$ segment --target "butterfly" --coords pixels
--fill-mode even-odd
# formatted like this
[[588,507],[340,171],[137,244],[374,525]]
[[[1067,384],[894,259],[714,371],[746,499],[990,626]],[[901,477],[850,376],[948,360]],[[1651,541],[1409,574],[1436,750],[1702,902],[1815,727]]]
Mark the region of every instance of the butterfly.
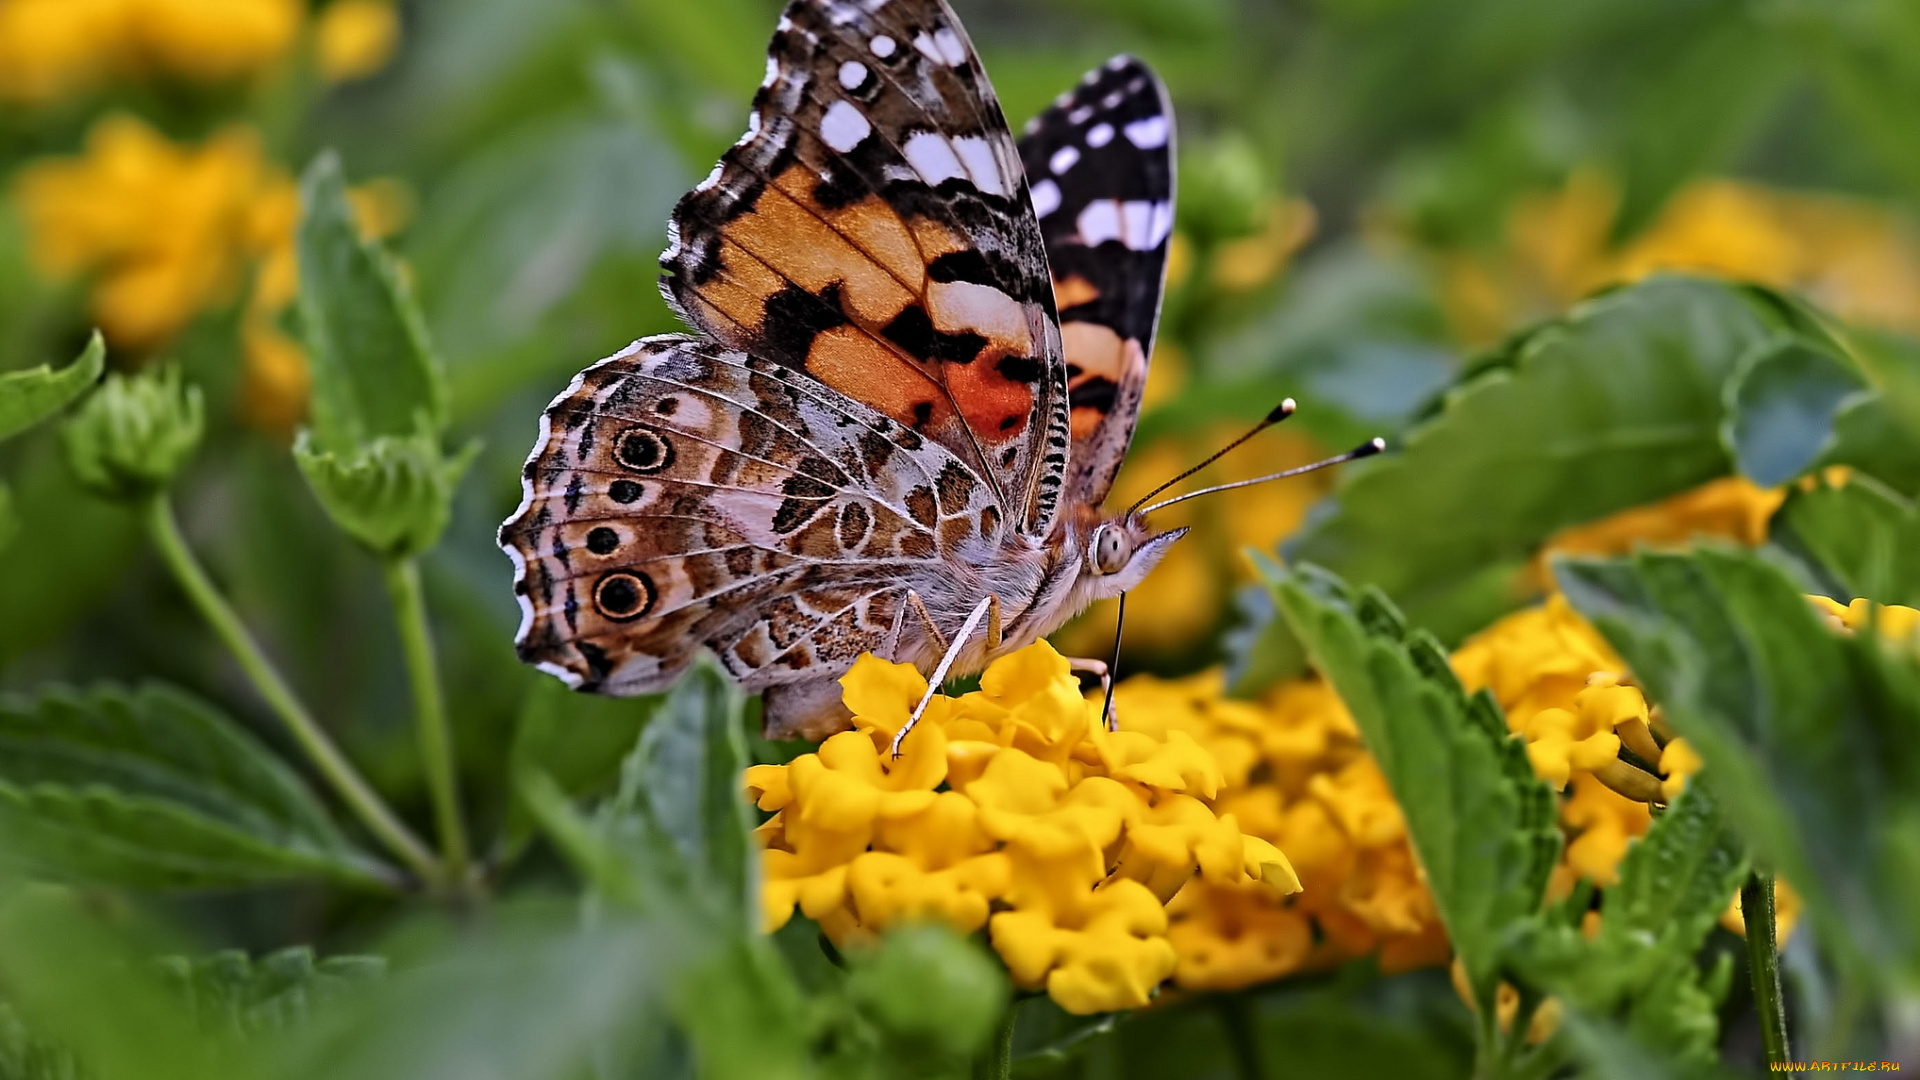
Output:
[[[1142,61],[1122,55],[1091,72],[1013,138],[974,48],[943,0],[792,0],[779,20],[745,134],[672,212],[660,287],[692,333],[647,337],[580,373],[546,410],[523,476],[523,500],[498,537],[515,567],[519,656],[576,688],[623,696],[664,690],[704,647],[744,689],[763,692],[768,736],[820,738],[849,724],[837,681],[864,652],[915,665],[939,683],[1044,637],[1090,604],[1135,587],[1187,530],[1155,531],[1142,512],[1101,509],[1134,432],[1160,307],[1174,210],[1174,118],[1164,84]],[[1098,660],[1073,663],[1104,677]]]

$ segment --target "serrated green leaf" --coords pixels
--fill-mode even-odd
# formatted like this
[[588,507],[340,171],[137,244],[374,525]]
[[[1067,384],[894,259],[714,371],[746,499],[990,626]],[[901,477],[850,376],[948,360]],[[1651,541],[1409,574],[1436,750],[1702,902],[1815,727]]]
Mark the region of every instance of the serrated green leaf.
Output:
[[6,989],[6,1003],[34,1045],[72,1063],[79,1077],[97,1080],[256,1080],[265,1074],[253,1048],[216,1041],[198,1030],[185,1002],[168,988],[149,962],[155,952],[178,947],[129,910],[103,919],[99,904],[67,889],[11,888],[0,894],[0,985]]
[[1814,465],[1836,443],[1835,420],[1852,401],[1870,393],[1865,379],[1846,360],[1831,351],[1801,339],[1785,338],[1762,345],[1742,361],[1738,372],[1727,382],[1722,438],[1741,472],[1762,487],[1774,487],[1798,476]]
[[1305,566],[1269,580],[1280,608],[1320,669],[1345,701],[1404,812],[1412,842],[1457,956],[1465,967],[1483,1016],[1489,1016],[1507,939],[1538,912],[1559,844],[1551,792],[1531,774],[1521,743],[1507,736],[1497,705],[1484,695],[1469,699],[1446,664],[1444,652],[1424,633],[1408,633],[1398,612],[1376,591],[1355,596],[1335,577],[1316,567]]
[[1543,927],[1515,956],[1516,967],[1543,992],[1593,1016],[1615,1021],[1644,1049],[1669,1057],[1702,1062],[1711,1061],[1718,1036],[1718,998],[1694,958],[1747,871],[1744,849],[1703,785],[1693,784],[1656,820],[1646,835],[1633,843],[1620,863],[1618,882],[1602,891],[1599,934],[1589,939],[1577,925],[1561,923]]
[[45,420],[81,396],[98,381],[104,369],[105,342],[97,330],[83,352],[75,361],[57,372],[45,364],[26,370],[0,374],[0,441],[9,438]]
[[423,431],[437,435],[446,425],[448,405],[443,375],[433,354],[423,320],[391,257],[377,244],[363,240],[354,219],[339,158],[329,151],[315,160],[302,179],[303,216],[296,236],[300,282],[299,321],[313,376],[313,425],[319,449],[346,453],[380,436],[409,436]]
[[753,837],[754,820],[741,783],[747,761],[741,695],[717,670],[703,665],[687,673],[660,704],[622,768],[620,791],[601,808],[601,825],[612,835],[633,844],[646,877],[658,887],[674,888],[697,900],[701,909],[749,932],[757,928],[759,848]]
[[1845,602],[1857,597],[1885,604],[1920,605],[1920,568],[1911,555],[1920,549],[1920,517],[1911,502],[1867,475],[1855,475],[1839,486],[1819,481],[1812,486],[1790,493],[1770,523],[1769,540],[1798,561],[1835,598]]
[[0,825],[10,852],[34,872],[68,880],[163,888],[220,887],[318,875],[363,885],[378,885],[378,865],[354,850],[293,773],[256,741],[207,706],[177,691],[155,686],[127,692],[103,688],[83,695],[54,690],[34,698],[0,697]]
[[198,957],[168,956],[155,963],[163,979],[176,990],[201,1028],[211,1033],[247,1037],[290,1030],[307,1021],[312,1010],[360,991],[386,973],[386,963],[382,957],[344,955],[318,959],[310,948],[299,945],[255,958],[235,949]]
[[1719,435],[1723,385],[1745,354],[1782,333],[1783,314],[1748,291],[1696,278],[1657,277],[1579,305],[1567,317],[1531,332],[1448,392],[1439,411],[1410,429],[1385,456],[1347,467],[1329,504],[1284,547],[1288,560],[1317,562],[1358,583],[1377,584],[1421,624],[1448,642],[1484,625],[1517,595],[1510,586],[1490,589],[1477,575],[1507,567],[1518,569],[1555,530],[1664,497],[1726,473],[1730,464]]
[[1920,986],[1920,911],[1910,899],[1920,887],[1920,669],[1908,648],[1863,632],[1850,637],[1829,629],[1782,571],[1753,553],[1704,548],[1690,555],[1646,553],[1629,560],[1566,560],[1556,570],[1567,598],[1603,632],[1674,727],[1694,744],[1707,763],[1696,783],[1706,783],[1760,860],[1802,890],[1810,916],[1846,971],[1886,988]]

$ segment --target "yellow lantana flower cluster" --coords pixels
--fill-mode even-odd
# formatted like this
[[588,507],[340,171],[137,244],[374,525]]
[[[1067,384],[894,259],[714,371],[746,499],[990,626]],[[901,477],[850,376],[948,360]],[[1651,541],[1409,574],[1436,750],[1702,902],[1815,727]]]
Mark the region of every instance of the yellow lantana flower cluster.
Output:
[[1173,920],[1169,935],[1179,955],[1175,981],[1186,989],[1228,989],[1247,986],[1306,970],[1321,970],[1360,956],[1375,955],[1383,969],[1394,971],[1441,963],[1450,955],[1445,935],[1411,850],[1400,811],[1342,702],[1329,686],[1314,678],[1285,684],[1262,702],[1228,700],[1218,671],[1175,680],[1136,676],[1116,688],[1116,709],[1128,727],[1187,733],[1220,762],[1224,783],[1215,807],[1236,817],[1242,829],[1288,851],[1304,890],[1284,898],[1245,886],[1196,877],[1168,905]]
[[758,830],[764,846],[763,914],[769,927],[783,926],[797,906],[839,944],[903,923],[936,918],[967,933],[984,927],[1017,986],[1046,992],[1071,1013],[1141,1007],[1177,967],[1166,905],[1193,877],[1224,885],[1293,893],[1301,887],[1285,855],[1271,843],[1243,832],[1234,814],[1214,805],[1223,783],[1223,762],[1186,731],[1154,724],[1143,712],[1110,733],[1101,724],[1100,703],[1084,699],[1066,661],[1044,641],[998,660],[982,675],[979,691],[954,698],[935,696],[893,760],[888,746],[926,690],[915,668],[863,656],[841,681],[855,727],[786,764],[751,767],[745,782],[760,808],[774,813]]
[[243,283],[250,264],[290,236],[289,199],[297,217],[297,194],[285,171],[265,157],[258,135],[244,128],[230,128],[197,147],[175,144],[133,116],[113,115],[93,126],[80,157],[42,160],[26,166],[15,180],[14,195],[31,237],[31,253],[38,270],[55,281],[93,274],[92,314],[116,345],[138,349],[154,348],[172,337],[197,313],[230,301]]
[[[268,430],[287,431],[303,417],[309,395],[305,354],[279,328],[279,317],[298,292],[294,240],[300,210],[298,187],[286,170],[266,157],[257,134],[246,128],[231,127],[198,146],[176,144],[134,117],[114,114],[93,126],[81,156],[30,163],[15,179],[13,194],[29,234],[36,269],[54,281],[91,276],[91,313],[115,347],[145,352],[163,347],[198,314],[230,304],[252,276],[241,333],[246,363],[244,394],[248,418]],[[354,190],[354,205],[363,233],[381,237],[399,229],[408,214],[408,193],[393,181],[377,181]]]
[[273,64],[288,52],[305,18],[305,4],[299,0],[0,0],[0,99],[40,104],[90,89],[112,77],[158,74],[209,82],[247,77]]
[[[90,91],[113,79],[165,77],[216,84],[254,77],[276,66],[292,52],[307,18],[306,0],[0,0],[0,102],[47,104]],[[314,26],[314,62],[322,76],[333,83],[363,78],[383,68],[396,50],[400,21],[393,0],[334,0],[321,9]]]

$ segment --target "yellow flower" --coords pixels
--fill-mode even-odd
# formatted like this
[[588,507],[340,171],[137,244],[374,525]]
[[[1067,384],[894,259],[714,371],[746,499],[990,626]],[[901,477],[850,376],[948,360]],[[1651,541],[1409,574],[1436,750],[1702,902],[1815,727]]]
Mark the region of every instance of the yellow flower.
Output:
[[[984,927],[1018,986],[1046,990],[1063,1008],[1080,1013],[1139,1007],[1175,971],[1178,956],[1170,941],[1166,903],[1193,880],[1231,888],[1298,891],[1300,885],[1285,855],[1214,805],[1226,774],[1249,769],[1244,740],[1201,740],[1189,716],[1162,717],[1142,699],[1127,730],[1109,733],[1100,722],[1100,702],[1084,698],[1064,659],[1044,641],[998,660],[982,675],[980,690],[955,698],[936,696],[893,760],[888,747],[927,688],[916,669],[864,656],[841,681],[855,726],[785,765],[753,767],[745,778],[750,794],[772,817],[757,831],[764,845],[763,913],[768,926],[778,927],[799,908],[837,942],[855,940],[904,922],[935,918],[968,932]],[[1163,689],[1160,698],[1178,715],[1183,696]],[[1242,749],[1223,766],[1213,747]]]
[[1761,489],[1741,475],[1721,478],[1646,506],[1631,508],[1602,519],[1561,530],[1548,540],[1530,567],[1531,584],[1538,589],[1551,588],[1548,560],[1559,555],[1620,556],[1642,546],[1679,546],[1701,536],[1729,539],[1747,546],[1757,546],[1766,539],[1768,522],[1785,498],[1785,488]]
[[1286,199],[1271,196],[1263,212],[1264,222],[1256,234],[1221,244],[1213,253],[1211,273],[1212,283],[1232,293],[1251,291],[1276,279],[1292,255],[1312,237],[1318,221],[1311,205],[1301,199]]
[[1836,629],[1849,633],[1871,625],[1882,638],[1893,640],[1911,640],[1920,626],[1920,610],[1899,605],[1880,605],[1859,597],[1844,605],[1824,596],[1809,596],[1808,600],[1821,612]]
[[[279,328],[282,315],[299,291],[294,237],[300,213],[298,188],[282,168],[264,156],[257,135],[245,128],[230,128],[197,147],[177,145],[134,118],[116,114],[94,125],[81,157],[41,161],[22,169],[12,192],[28,227],[34,263],[51,280],[91,277],[93,316],[117,347],[139,351],[161,349],[198,314],[231,304],[250,273],[254,279],[241,320],[240,336],[244,358],[243,406],[246,417],[262,429],[288,433],[305,415],[310,383],[303,350]],[[411,195],[397,180],[375,180],[350,192],[362,234],[376,238],[395,232],[411,213]]]
[[1704,762],[1684,737],[1676,737],[1667,743],[1657,763],[1666,778],[1662,782],[1662,793],[1668,801],[1675,799],[1684,789],[1690,777],[1699,770]]
[[[1779,943],[1784,946],[1796,926],[1804,905],[1802,899],[1785,878],[1775,878],[1775,907],[1776,937]],[[1740,894],[1737,890],[1720,918],[1720,925],[1731,933],[1744,936],[1745,925]]]
[[304,5],[297,0],[0,0],[0,99],[42,104],[86,91],[117,75],[141,77],[160,75],[212,82],[246,78],[269,68],[285,55],[304,19]]
[[316,61],[321,74],[330,82],[344,82],[365,78],[384,68],[391,59],[398,46],[401,29],[399,15],[392,0],[335,0],[322,10],[316,28]]
[[21,170],[14,192],[30,233],[32,255],[40,271],[56,280],[92,274],[94,315],[111,339],[123,347],[148,350],[164,343],[199,312],[229,302],[242,281],[248,260],[263,251],[270,239],[262,235],[257,214],[262,205],[291,197],[291,179],[264,157],[257,137],[249,129],[228,129],[198,148],[177,146],[132,117],[113,116],[99,122],[89,134],[83,157],[38,162]]
[[1603,286],[1636,280],[1657,271],[1701,272],[1762,283],[1806,294],[1845,319],[1912,331],[1920,326],[1920,236],[1895,212],[1866,200],[1828,193],[1783,191],[1723,178],[1703,178],[1678,191],[1644,232],[1620,248],[1611,241],[1620,203],[1617,185],[1596,169],[1574,171],[1561,189],[1520,199],[1509,214],[1505,249],[1491,252],[1436,252],[1447,307],[1465,340],[1493,341],[1514,327],[1554,313]]

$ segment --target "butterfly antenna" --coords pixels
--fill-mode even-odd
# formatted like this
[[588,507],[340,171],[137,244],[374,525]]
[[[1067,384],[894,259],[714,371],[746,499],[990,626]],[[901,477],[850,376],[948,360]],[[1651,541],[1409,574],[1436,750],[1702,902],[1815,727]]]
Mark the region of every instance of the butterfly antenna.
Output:
[[1383,438],[1376,437],[1351,451],[1309,464],[1251,479],[1214,486],[1187,493],[1146,507],[1141,513],[1151,513],[1168,506],[1204,495],[1256,485],[1275,480],[1301,475],[1377,454],[1385,450],[1387,444]]
[[1118,599],[1119,603],[1116,621],[1116,630],[1114,647],[1105,682],[1105,687],[1102,717],[1102,725],[1109,731],[1115,730],[1112,714],[1114,689],[1118,679],[1119,665],[1123,635],[1126,599],[1127,592],[1120,592]]
[[1130,507],[1126,516],[1131,517],[1139,507],[1164,491],[1200,471],[1268,428],[1286,419],[1296,411],[1295,400],[1289,397],[1285,399],[1254,427],[1205,459],[1155,488]]

